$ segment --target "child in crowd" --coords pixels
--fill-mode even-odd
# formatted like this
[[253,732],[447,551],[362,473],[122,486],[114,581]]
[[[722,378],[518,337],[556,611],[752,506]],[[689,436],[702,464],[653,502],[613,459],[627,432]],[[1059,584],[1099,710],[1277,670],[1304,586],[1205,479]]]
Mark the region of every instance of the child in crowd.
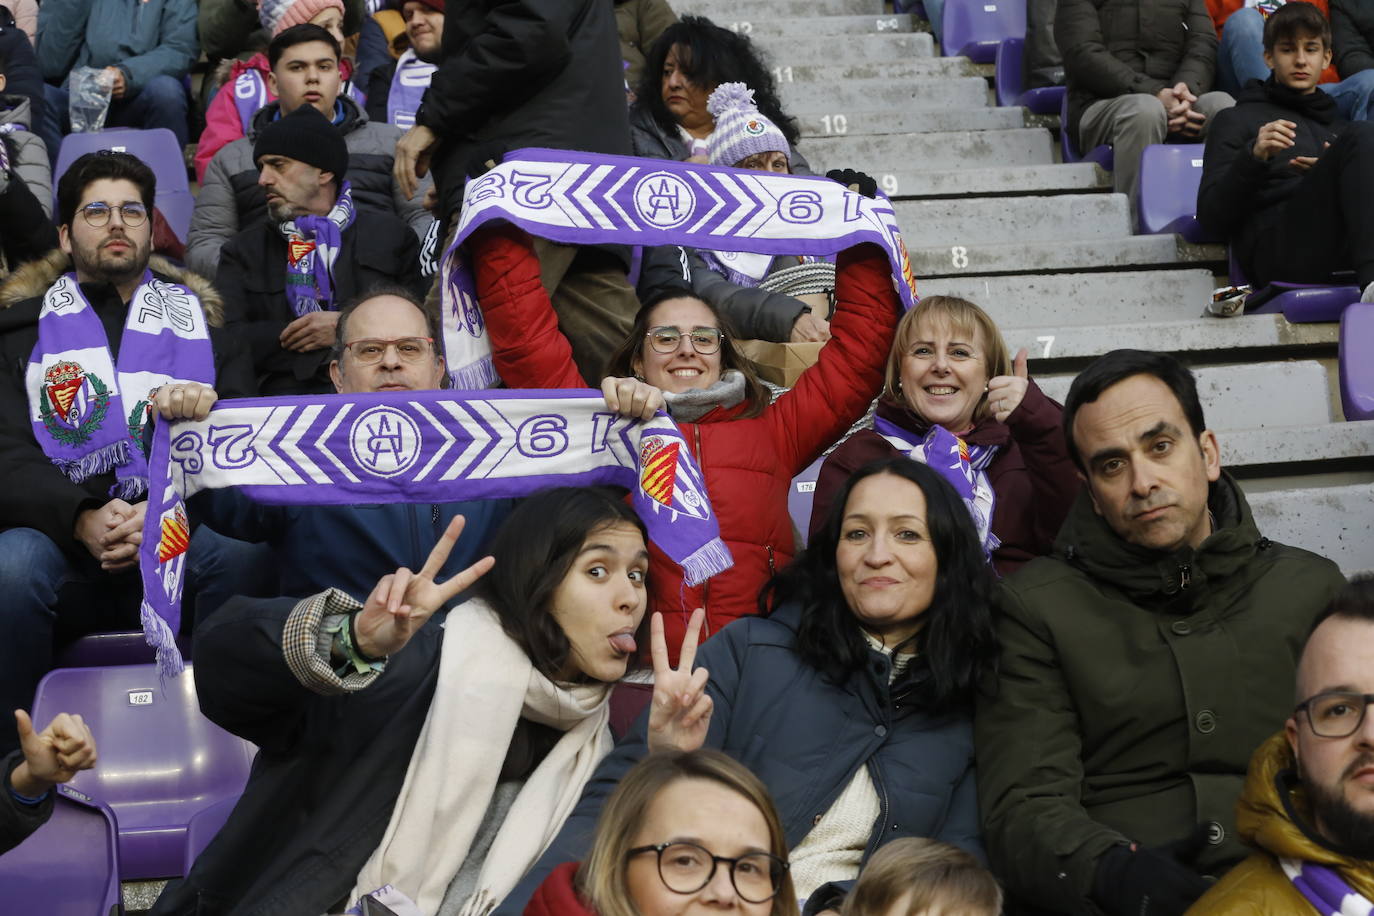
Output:
[[929,839],[909,837],[892,841],[879,850],[864,869],[841,911],[842,916],[941,916],[945,914],[964,916],[998,916],[1002,909],[1003,893],[996,880],[971,854],[952,845]]

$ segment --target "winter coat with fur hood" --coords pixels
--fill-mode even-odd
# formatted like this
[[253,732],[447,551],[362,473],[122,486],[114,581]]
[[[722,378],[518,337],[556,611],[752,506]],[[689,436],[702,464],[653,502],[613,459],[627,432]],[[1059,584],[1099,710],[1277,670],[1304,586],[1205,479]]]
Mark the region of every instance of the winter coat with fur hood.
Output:
[[[70,269],[68,257],[57,249],[42,259],[22,266],[0,288],[0,462],[6,484],[6,497],[0,501],[0,530],[18,527],[34,528],[48,536],[60,547],[77,558],[86,553],[73,536],[76,517],[82,510],[104,506],[116,477],[112,471],[75,484],[50,462],[35,440],[29,418],[28,398],[24,383],[26,368],[37,340],[37,321],[44,294],[60,275]],[[253,396],[251,365],[232,340],[221,333],[222,307],[219,296],[206,280],[155,255],[148,264],[156,277],[187,286],[199,297],[210,329],[215,361],[216,389],[221,398]],[[80,287],[103,324],[112,354],[117,358],[128,308],[111,284],[84,284]]]

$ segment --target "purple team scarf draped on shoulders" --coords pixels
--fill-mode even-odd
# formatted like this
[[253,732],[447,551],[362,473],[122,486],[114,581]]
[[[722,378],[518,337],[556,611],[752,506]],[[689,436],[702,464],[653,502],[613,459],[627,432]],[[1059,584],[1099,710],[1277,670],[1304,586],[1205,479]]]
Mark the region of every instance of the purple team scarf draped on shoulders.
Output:
[[878,244],[888,255],[898,292],[907,308],[916,302],[915,280],[891,203],[885,197],[868,198],[826,178],[716,167],[671,161],[541,149],[522,149],[507,155],[504,162],[466,185],[459,223],[439,266],[446,360],[456,388],[481,388],[495,383],[496,375],[464,243],[481,226],[496,219],[512,223],[535,236],[570,245],[620,244],[634,246],[679,245],[689,248],[825,258],[860,243]]
[[1374,911],[1374,903],[1350,886],[1335,869],[1313,862],[1282,857],[1279,862],[1284,873],[1297,889],[1311,904],[1320,916],[1370,916]]
[[180,625],[180,600],[190,531],[184,501],[201,490],[235,486],[250,499],[266,504],[325,505],[396,502],[438,503],[523,496],[549,487],[608,484],[625,487],[652,540],[683,568],[688,584],[699,583],[733,564],[707,497],[704,480],[675,424],[664,413],[644,422],[609,413],[599,391],[521,390],[466,392],[445,390],[224,400],[203,420],[156,424],[151,452],[149,498],[139,562],[145,591],[141,621],[164,676],[180,673],[183,664],[174,640]]

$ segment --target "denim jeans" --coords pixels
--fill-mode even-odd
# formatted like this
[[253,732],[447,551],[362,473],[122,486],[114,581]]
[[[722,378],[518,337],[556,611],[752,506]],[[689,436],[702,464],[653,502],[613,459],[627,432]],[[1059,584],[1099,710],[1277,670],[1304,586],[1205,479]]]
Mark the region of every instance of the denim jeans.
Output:
[[252,543],[225,536],[202,524],[193,531],[187,556],[187,595],[194,593],[194,625],[198,626],[233,595],[246,595],[252,597],[274,597],[280,594],[279,577],[276,558],[271,545],[266,543]]
[[[187,146],[189,133],[187,120],[188,100],[186,91],[180,79],[160,74],[151,80],[135,95],[112,101],[105,123],[106,127],[128,127],[142,129],[164,128],[171,129],[181,147]],[[46,113],[40,125],[36,125],[35,130],[48,146],[49,158],[55,169],[61,138],[70,132],[68,113],[70,93],[64,88],[45,84]]]

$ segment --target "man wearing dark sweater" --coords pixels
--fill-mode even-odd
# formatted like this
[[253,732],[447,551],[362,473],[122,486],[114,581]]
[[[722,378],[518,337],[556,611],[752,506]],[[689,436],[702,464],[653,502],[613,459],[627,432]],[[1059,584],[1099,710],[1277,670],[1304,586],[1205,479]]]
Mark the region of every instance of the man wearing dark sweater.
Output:
[[1264,55],[1273,72],[1266,82],[1252,81],[1241,92],[1236,106],[1218,115],[1207,140],[1197,211],[1204,228],[1227,239],[1248,280],[1257,288],[1274,280],[1326,283],[1336,271],[1354,270],[1367,302],[1374,296],[1374,145],[1374,124],[1342,120],[1333,97],[1317,90],[1317,81],[1332,57],[1330,26],[1314,5],[1292,1],[1268,17],[1264,33]]

